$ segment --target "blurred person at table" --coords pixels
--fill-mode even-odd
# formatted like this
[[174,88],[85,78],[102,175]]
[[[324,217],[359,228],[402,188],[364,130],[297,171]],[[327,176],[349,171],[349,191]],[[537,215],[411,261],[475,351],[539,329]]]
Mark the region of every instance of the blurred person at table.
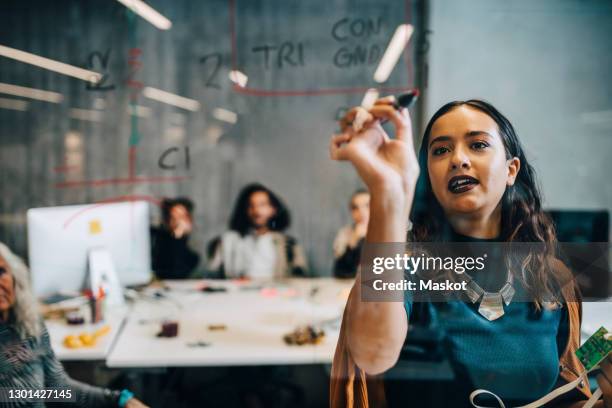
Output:
[[349,207],[351,213],[352,223],[343,227],[339,230],[333,243],[334,259],[334,276],[340,278],[354,278],[359,264],[361,250],[367,229],[369,218],[369,209],[370,195],[367,190],[361,189],[353,193],[350,200]]
[[[61,388],[72,391],[73,402],[65,402],[72,407],[112,407],[141,408],[146,406],[134,397],[128,390],[116,391],[88,385],[71,379],[67,374],[51,348],[49,335],[39,315],[36,302],[29,284],[29,272],[24,262],[5,245],[0,242],[0,390],[39,390],[53,388]],[[44,401],[27,402],[22,399],[7,402],[5,398],[2,406],[18,406],[45,407]]]
[[160,226],[152,228],[152,267],[158,279],[184,279],[190,277],[200,261],[200,255],[189,247],[188,241],[193,228],[193,202],[186,198],[178,198],[174,199],[164,199],[161,204],[162,222]]
[[239,194],[229,224],[229,230],[219,237],[212,240],[208,247],[209,263],[209,270],[216,272],[221,278],[237,278],[241,277],[258,278],[278,278],[292,276],[305,276],[307,268],[303,250],[294,238],[284,233],[290,224],[290,213],[279,197],[266,187],[256,183],[245,186]]

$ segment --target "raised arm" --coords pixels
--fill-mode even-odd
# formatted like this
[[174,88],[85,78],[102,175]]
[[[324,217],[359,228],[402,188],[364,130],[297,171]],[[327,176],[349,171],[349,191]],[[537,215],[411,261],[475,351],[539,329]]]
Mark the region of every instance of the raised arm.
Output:
[[[412,206],[416,182],[419,174],[419,167],[414,148],[410,118],[407,110],[397,111],[392,105],[393,99],[384,98],[377,101],[373,108],[369,109],[370,116],[366,121],[362,130],[354,129],[352,124],[357,114],[356,108],[349,112],[342,122],[343,133],[333,136],[330,149],[332,159],[350,161],[371,193],[370,216],[366,238],[366,243],[403,243],[406,239],[409,212]],[[407,333],[408,321],[403,304],[398,302],[361,302],[361,279],[358,273],[347,304],[345,326],[347,330],[348,347],[352,357],[358,366],[369,374],[377,374],[385,371],[394,365],[399,355]],[[395,139],[390,139],[380,124],[383,119],[390,120],[393,124],[396,132]]]

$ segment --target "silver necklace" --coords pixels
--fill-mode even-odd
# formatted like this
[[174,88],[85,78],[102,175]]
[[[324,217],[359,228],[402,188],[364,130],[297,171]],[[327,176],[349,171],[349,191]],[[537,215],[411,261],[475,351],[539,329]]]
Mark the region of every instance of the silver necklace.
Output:
[[479,303],[478,311],[483,317],[490,321],[496,320],[505,314],[504,307],[504,303],[507,307],[510,304],[515,293],[515,290],[512,284],[512,277],[510,273],[509,274],[506,282],[498,292],[488,292],[482,289],[469,275],[465,274],[469,280],[468,281],[465,292],[472,303]]

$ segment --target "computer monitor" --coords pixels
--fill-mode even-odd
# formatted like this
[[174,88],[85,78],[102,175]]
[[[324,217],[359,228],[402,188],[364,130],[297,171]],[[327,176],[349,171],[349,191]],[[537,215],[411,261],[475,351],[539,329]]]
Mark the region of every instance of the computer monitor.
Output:
[[[577,278],[577,282],[584,300],[598,300],[608,298],[611,293],[612,279],[610,275],[609,245],[596,245],[595,243],[607,243],[609,239],[609,224],[610,218],[608,210],[548,210],[554,224],[559,242],[574,244],[566,247],[563,260],[574,271],[583,271]],[[570,249],[572,253],[567,253]]]
[[27,214],[29,260],[34,291],[39,296],[46,296],[63,292],[78,292],[84,289],[88,281],[88,256],[94,249],[106,249],[110,255],[118,277],[119,283],[124,286],[144,284],[150,282],[152,275],[151,268],[149,204],[141,201],[137,202],[107,203],[29,209]]

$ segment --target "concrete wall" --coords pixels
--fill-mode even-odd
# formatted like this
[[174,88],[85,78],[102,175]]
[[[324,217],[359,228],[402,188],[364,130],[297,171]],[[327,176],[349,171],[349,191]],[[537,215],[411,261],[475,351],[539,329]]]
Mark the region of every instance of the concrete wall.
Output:
[[[360,184],[354,171],[346,164],[333,163],[328,156],[329,137],[337,128],[336,113],[339,108],[359,104],[366,89],[375,85],[372,76],[383,51],[397,25],[414,18],[411,1],[262,1],[224,0],[190,1],[154,0],[148,2],[174,22],[171,30],[161,31],[139,17],[128,15],[126,8],[117,1],[35,0],[26,4],[18,0],[8,0],[0,4],[0,44],[100,71],[109,76],[103,86],[114,85],[112,90],[87,90],[84,82],[0,57],[0,82],[61,92],[65,100],[60,104],[31,101],[27,112],[0,110],[0,238],[24,255],[27,247],[24,216],[27,208],[95,202],[128,195],[163,196],[187,195],[196,202],[195,246],[202,254],[208,240],[224,231],[238,191],[247,183],[255,181],[266,184],[283,198],[292,212],[293,224],[290,231],[305,247],[314,275],[330,275],[332,258],[331,243],[338,228],[350,221],[347,205],[349,196]],[[132,94],[128,79],[200,101],[202,108],[194,113],[148,99],[136,91],[136,103],[147,108],[149,115],[133,122],[127,110]],[[411,47],[406,59],[402,59],[386,85],[393,87],[413,87],[415,73]],[[136,153],[133,176],[144,178],[186,177],[178,182],[124,183],[130,175],[128,148],[133,145]],[[235,91],[227,76],[233,65],[249,76],[248,91]],[[181,150],[170,159],[178,165],[175,170],[161,169],[157,163],[164,150],[175,147]],[[238,113],[238,123],[228,124],[214,117],[214,108],[224,108]],[[99,122],[74,119],[74,109],[98,110]],[[366,51],[366,59],[349,58],[359,46]],[[187,146],[190,150],[190,169],[185,168],[182,154]],[[75,185],[66,183],[82,180],[107,182]],[[262,46],[270,47],[267,60]],[[293,91],[278,95],[268,91]],[[294,54],[287,55],[288,43]],[[284,58],[278,55],[284,45]]]
[[426,88],[425,117],[431,116],[442,104],[452,100],[482,98],[491,102],[507,116],[515,127],[540,177],[544,193],[546,207],[560,209],[612,209],[612,159],[612,40],[612,2],[592,0],[543,0],[539,1],[465,0],[450,1],[431,0],[429,10],[429,27],[428,80]]

